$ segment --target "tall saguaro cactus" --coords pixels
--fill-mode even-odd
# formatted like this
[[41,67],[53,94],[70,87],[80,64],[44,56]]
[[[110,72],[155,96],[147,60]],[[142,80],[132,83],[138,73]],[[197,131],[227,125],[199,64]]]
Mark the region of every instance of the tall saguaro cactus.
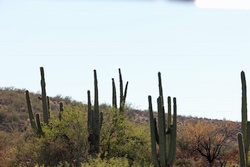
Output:
[[[158,118],[158,129],[157,127],[156,118],[154,118],[153,114],[152,99],[150,95],[148,98],[149,105],[150,119],[151,143],[152,157],[154,166],[157,167],[169,167],[173,166],[175,160],[176,150],[177,125],[177,109],[176,98],[173,98],[173,119],[171,119],[171,97],[168,97],[168,117],[167,122],[166,124],[165,115],[165,111],[163,101],[163,92],[161,80],[161,75],[159,71],[158,75],[159,83],[159,92],[160,96],[157,98]],[[159,151],[159,156],[157,156],[157,145],[158,143]]]
[[[43,67],[40,67],[41,79],[41,86],[42,94],[41,96],[43,112],[43,122],[46,124],[48,124],[50,115],[50,111],[49,98],[46,94],[46,86],[44,74],[44,70]],[[26,99],[29,116],[32,129],[38,134],[40,135],[43,134],[42,129],[40,122],[40,120],[39,113],[38,115],[37,113],[35,118],[32,110],[32,106],[30,100],[29,92],[30,91],[26,90]],[[35,124],[35,120],[36,118],[36,122]]]
[[[243,70],[241,73],[242,92],[242,101],[241,112],[242,116],[241,127],[241,133],[238,134],[238,140],[239,148],[242,147],[244,147],[242,152],[240,148],[240,156],[241,164],[245,164],[243,166],[248,164],[248,154],[250,143],[250,123],[247,118],[247,88],[245,74]],[[244,163],[242,162],[243,158],[245,162]],[[244,154],[246,155],[241,155]],[[241,143],[242,142],[244,143]]]
[[45,124],[48,124],[49,120],[49,114],[50,116],[49,112],[48,101],[46,93],[46,86],[44,74],[44,70],[43,67],[40,67],[41,78],[41,82],[42,98],[43,114],[43,120]]
[[[119,77],[120,93],[120,107],[119,109],[120,113],[124,112],[125,103],[127,94],[128,84],[128,80],[126,83],[125,89],[123,89],[123,82],[121,70],[119,67]],[[114,78],[112,78],[112,106],[117,109],[117,105],[116,88]]]
[[90,147],[90,153],[94,155],[100,151],[100,133],[102,124],[103,116],[102,112],[99,111],[99,107],[98,92],[98,87],[97,74],[95,69],[94,72],[94,110],[92,110],[91,99],[90,95],[90,91],[87,92],[88,98],[88,128]]

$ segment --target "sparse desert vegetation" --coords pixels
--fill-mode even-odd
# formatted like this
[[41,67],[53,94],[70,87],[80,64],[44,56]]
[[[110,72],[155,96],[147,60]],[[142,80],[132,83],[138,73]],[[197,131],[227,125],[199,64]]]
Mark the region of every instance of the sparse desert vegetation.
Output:
[[[98,92],[97,75],[94,71],[95,88],[93,98],[90,90],[88,93],[88,103],[86,104],[72,100],[70,97],[63,97],[59,96],[47,98],[44,94],[28,92],[27,90],[8,87],[0,89],[0,166],[4,167],[13,166],[156,166],[152,149],[152,140],[150,124],[150,112],[137,110],[130,107],[125,103],[128,85],[123,89],[123,82],[120,69],[119,72],[120,78],[119,85],[120,95],[120,100],[117,100],[116,89],[115,83],[113,81],[113,98],[112,105],[98,103]],[[240,160],[237,135],[241,130],[241,123],[227,120],[218,120],[177,115],[176,120],[176,136],[169,141],[175,140],[174,157],[173,163],[168,164],[167,160],[165,166],[223,166],[227,167],[232,166],[239,166]],[[161,144],[155,146],[156,157],[162,154]],[[168,128],[166,134],[172,134],[171,128],[173,122],[171,121]],[[159,132],[158,138],[154,142],[158,143],[160,139],[165,132]],[[159,121],[158,113],[154,112],[152,116]],[[164,155],[168,158],[173,152],[172,150]],[[169,119],[169,113],[165,117],[166,123]],[[167,150],[172,144],[167,141]],[[47,112],[48,118],[44,117],[44,112]],[[161,158],[157,158],[161,166]],[[32,111],[26,106],[31,105]],[[163,126],[157,123],[156,127]],[[158,131],[154,133],[158,136]],[[43,105],[46,100],[46,106]]]

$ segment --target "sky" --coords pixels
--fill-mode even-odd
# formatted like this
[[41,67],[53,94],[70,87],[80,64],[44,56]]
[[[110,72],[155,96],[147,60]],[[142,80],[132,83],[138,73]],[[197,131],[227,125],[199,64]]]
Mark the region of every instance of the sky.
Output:
[[93,97],[93,70],[97,69],[99,92],[99,99],[101,103],[111,104],[112,88],[111,78],[115,78],[117,89],[119,84],[118,68],[121,68],[124,82],[129,81],[127,104],[136,109],[147,110],[148,106],[147,96],[152,94],[154,111],[157,109],[156,99],[158,95],[158,82],[157,73],[161,71],[165,100],[167,96],[177,97],[178,115],[217,119],[226,119],[236,121],[241,121],[241,88],[240,73],[243,69],[246,74],[246,79],[250,78],[250,24],[249,20],[250,11],[245,9],[198,8],[193,1],[178,1],[144,0],[110,1],[62,0],[0,0],[0,87],[13,87],[36,92],[40,92],[40,74],[39,67],[44,67],[47,91],[47,95],[52,96],[60,95],[64,97],[68,96],[77,101],[87,103],[87,90],[91,91]]

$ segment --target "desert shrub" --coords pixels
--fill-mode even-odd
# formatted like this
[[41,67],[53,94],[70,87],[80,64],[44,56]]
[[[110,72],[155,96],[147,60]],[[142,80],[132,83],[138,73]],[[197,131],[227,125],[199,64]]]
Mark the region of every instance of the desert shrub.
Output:
[[18,143],[20,139],[22,134],[19,132],[15,130],[10,133],[4,131],[0,131],[0,162],[0,167],[4,167],[13,166],[14,161],[13,157],[15,157],[16,151],[16,146]]
[[52,115],[50,122],[48,126],[43,126],[44,136],[39,137],[29,130],[24,138],[17,147],[17,153],[15,158],[15,162],[21,166],[35,166],[36,164],[40,165],[51,166],[56,166],[61,163],[66,163],[77,166],[75,165],[87,159],[88,153],[87,130],[86,119],[86,112],[84,109],[77,106],[65,106],[62,115],[62,120],[59,120],[58,115]]
[[137,125],[126,118],[123,113],[118,113],[114,108],[109,108],[104,115],[104,119],[101,133],[102,147],[102,157],[108,158],[121,157],[126,157],[130,165],[135,164],[139,164],[143,165],[148,163],[151,161],[150,144],[150,140],[148,128],[146,125]]
[[104,105],[101,107],[104,117],[101,131],[100,158],[92,159],[89,154],[89,147],[87,121],[87,106],[82,104],[78,106],[76,102],[71,105],[66,105],[62,114],[62,119],[60,120],[57,113],[52,112],[49,124],[41,126],[45,135],[39,136],[31,130],[30,125],[27,130],[27,131],[14,148],[15,152],[11,166],[57,166],[60,164],[63,166],[79,166],[83,163],[96,163],[100,160],[100,164],[108,164],[123,163],[125,167],[127,163],[134,166],[145,166],[150,165],[151,160],[150,143],[150,139],[148,125],[136,124],[127,119],[124,114],[120,114],[110,106]]

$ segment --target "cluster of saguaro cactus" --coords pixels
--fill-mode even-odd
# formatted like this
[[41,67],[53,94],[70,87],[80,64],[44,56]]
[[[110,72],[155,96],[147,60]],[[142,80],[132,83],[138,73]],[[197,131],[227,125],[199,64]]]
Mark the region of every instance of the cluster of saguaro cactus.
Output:
[[98,92],[98,87],[97,74],[95,69],[94,72],[94,109],[92,109],[90,93],[89,89],[87,92],[88,98],[88,131],[89,135],[88,139],[90,143],[90,151],[89,149],[90,154],[94,155],[100,151],[100,133],[102,125],[103,117],[103,113],[99,111],[99,107]]
[[240,166],[243,167],[247,166],[248,158],[248,154],[250,143],[250,121],[247,120],[247,91],[246,80],[244,71],[242,71],[241,74],[242,92],[242,105],[241,109],[242,115],[241,127],[241,131],[242,132],[238,133],[238,142],[240,154]]
[[[128,84],[128,80],[126,83],[125,90],[123,90],[123,81],[120,67],[119,70],[119,74],[120,90],[120,107],[119,109],[120,113],[124,112],[125,103],[127,94]],[[112,78],[112,105],[116,110],[117,108],[117,101],[116,88],[114,78]]]
[[[177,125],[177,111],[176,98],[173,98],[173,117],[172,119],[171,110],[171,97],[168,97],[168,116],[167,123],[166,125],[165,116],[165,112],[163,98],[163,92],[161,78],[161,74],[159,71],[158,75],[159,85],[159,97],[157,98],[158,112],[158,129],[156,119],[153,115],[152,100],[150,95],[148,98],[149,104],[150,120],[151,142],[151,146],[153,163],[155,167],[169,167],[173,166],[175,159],[176,151],[176,147]],[[159,150],[159,154],[157,154],[157,145],[158,143]]]
[[[46,124],[50,123],[49,122],[50,112],[49,97],[47,97],[46,92],[46,86],[44,74],[44,70],[43,67],[40,67],[41,79],[41,83],[42,97],[41,97],[43,109],[43,122]],[[26,90],[26,98],[28,111],[30,120],[31,126],[34,132],[35,132],[39,135],[42,135],[43,133],[40,121],[40,118],[38,112],[36,115],[36,120],[35,122],[34,115],[32,110],[32,106],[30,101],[29,92],[30,91]]]

